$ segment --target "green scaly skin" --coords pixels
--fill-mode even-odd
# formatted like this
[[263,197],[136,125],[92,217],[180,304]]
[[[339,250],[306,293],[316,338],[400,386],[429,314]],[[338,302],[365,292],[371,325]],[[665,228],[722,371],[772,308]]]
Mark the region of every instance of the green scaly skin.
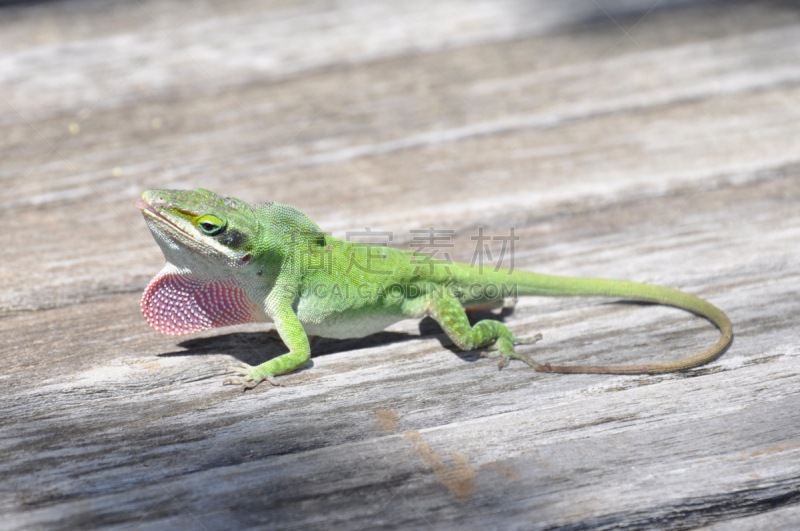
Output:
[[[137,203],[167,259],[169,271],[178,271],[184,278],[225,281],[244,292],[249,310],[247,321],[273,321],[289,352],[259,365],[230,368],[241,375],[222,382],[252,388],[265,380],[278,386],[275,376],[297,370],[310,359],[309,334],[340,338],[362,337],[402,319],[432,316],[460,350],[472,350],[492,346],[501,369],[515,358],[542,372],[571,373],[652,374],[685,370],[711,361],[722,353],[732,339],[732,325],[725,314],[707,301],[673,289],[629,281],[563,277],[487,268],[481,271],[467,264],[440,261],[420,253],[343,241],[326,234],[311,220],[295,208],[275,203],[250,206],[239,200],[200,189],[192,191],[174,190],[148,190]],[[539,334],[527,339],[517,337],[501,322],[487,319],[470,326],[466,311],[525,295],[546,296],[603,296],[675,306],[705,317],[720,329],[721,337],[714,345],[697,355],[669,363],[621,366],[545,366],[514,350],[514,344],[537,342]]]

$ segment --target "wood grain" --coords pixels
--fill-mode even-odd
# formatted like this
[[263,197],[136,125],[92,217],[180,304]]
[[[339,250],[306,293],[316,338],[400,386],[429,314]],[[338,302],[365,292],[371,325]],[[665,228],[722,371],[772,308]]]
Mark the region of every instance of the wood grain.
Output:
[[[798,340],[800,299],[800,10],[786,2],[587,1],[227,2],[83,0],[0,7],[0,178],[5,259],[0,266],[0,450],[0,508],[6,529],[364,529],[391,528],[474,529],[796,529],[800,524],[800,381]],[[730,314],[735,341],[721,359],[690,372],[658,376],[542,375],[515,363],[500,373],[490,360],[457,351],[432,321],[404,322],[360,341],[314,338],[312,365],[283,379],[285,386],[243,393],[221,385],[226,365],[238,361],[258,363],[285,351],[271,325],[234,327],[181,338],[163,336],[146,326],[138,308],[141,291],[164,261],[132,202],[147,188],[204,187],[254,202],[273,200],[295,205],[336,236],[366,228],[392,232],[397,247],[408,247],[414,229],[453,229],[451,258],[469,262],[479,226],[490,234],[518,234],[513,267],[546,273],[631,279],[672,286],[707,298]],[[604,300],[527,298],[501,317],[519,335],[543,332],[544,340],[523,350],[551,363],[608,364],[674,360],[713,342],[717,332],[705,321],[678,310]]]

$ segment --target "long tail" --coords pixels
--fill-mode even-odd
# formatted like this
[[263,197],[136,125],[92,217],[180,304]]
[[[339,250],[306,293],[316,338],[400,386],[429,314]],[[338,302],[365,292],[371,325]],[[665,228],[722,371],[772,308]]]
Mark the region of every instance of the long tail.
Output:
[[540,372],[565,373],[640,374],[654,374],[672,372],[697,367],[713,360],[720,355],[731,342],[733,335],[732,325],[726,314],[715,306],[703,299],[671,288],[630,281],[556,276],[517,271],[510,275],[506,272],[499,271],[492,275],[494,281],[517,284],[519,295],[548,296],[594,296],[615,297],[676,307],[694,313],[711,321],[721,331],[721,336],[715,344],[699,354],[673,362],[635,365],[589,366],[555,366],[548,364],[538,366],[536,370]]

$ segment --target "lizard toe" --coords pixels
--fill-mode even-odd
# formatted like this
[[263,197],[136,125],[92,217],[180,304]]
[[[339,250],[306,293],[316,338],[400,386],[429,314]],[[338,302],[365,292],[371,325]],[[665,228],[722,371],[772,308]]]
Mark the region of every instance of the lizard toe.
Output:
[[517,337],[513,337],[513,344],[530,344],[535,343],[542,339],[543,337],[541,333],[538,333],[533,336],[525,338]]
[[242,375],[224,379],[223,385],[241,385],[243,391],[254,388],[259,385],[262,381],[267,381],[274,386],[282,386],[282,384],[276,380],[273,374],[265,374],[256,367],[251,366],[243,362],[240,367],[232,366],[228,366],[226,370],[235,372]]
[[509,365],[510,361],[510,356],[505,353],[497,351],[484,351],[480,353],[480,357],[491,359],[498,359],[498,370],[501,370]]
[[236,372],[245,376],[249,375],[253,367],[245,363],[242,363],[241,366],[227,366],[226,369],[227,372]]

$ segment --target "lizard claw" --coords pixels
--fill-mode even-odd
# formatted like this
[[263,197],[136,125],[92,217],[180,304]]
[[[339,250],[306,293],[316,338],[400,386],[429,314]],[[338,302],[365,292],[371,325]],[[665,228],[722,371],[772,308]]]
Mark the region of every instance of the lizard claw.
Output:
[[227,371],[237,372],[243,376],[228,378],[223,381],[223,385],[242,385],[242,392],[254,388],[263,381],[267,381],[274,386],[283,386],[270,374],[264,375],[258,373],[257,368],[242,362],[241,367],[231,366],[227,366]]

